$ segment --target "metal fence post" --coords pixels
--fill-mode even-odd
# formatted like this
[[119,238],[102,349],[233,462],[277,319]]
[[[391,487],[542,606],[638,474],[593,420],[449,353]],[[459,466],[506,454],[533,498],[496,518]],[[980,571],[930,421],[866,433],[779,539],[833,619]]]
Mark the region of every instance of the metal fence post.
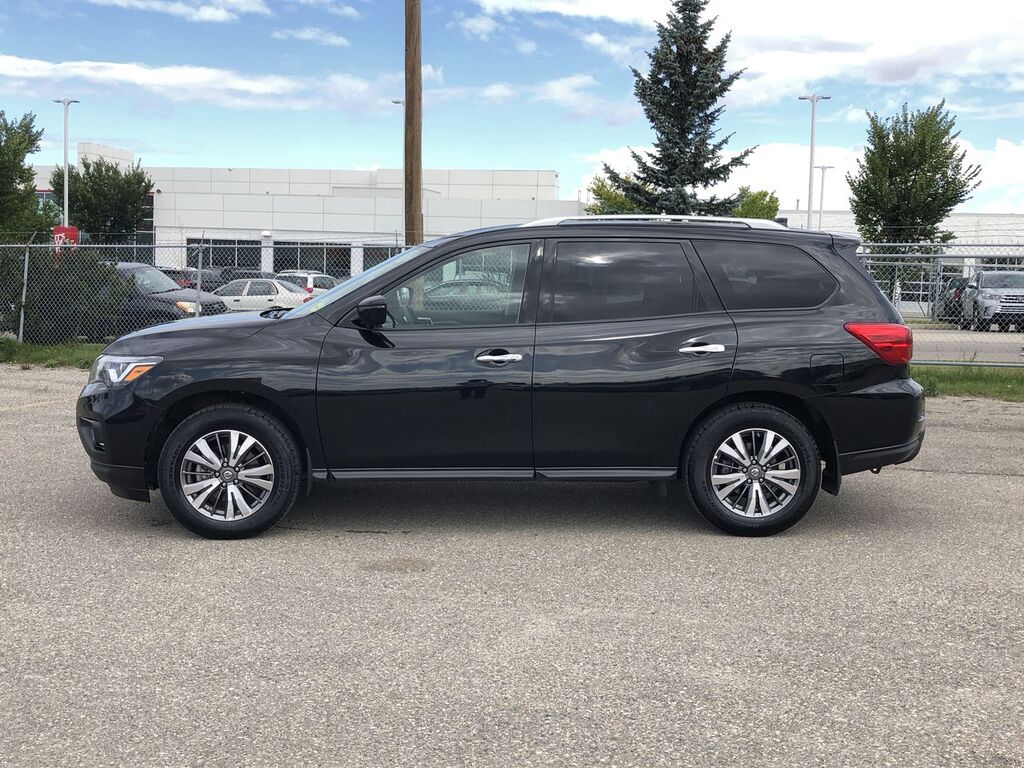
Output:
[[23,275],[23,281],[21,297],[18,342],[23,344],[24,336],[25,314],[25,306],[27,298],[27,286],[29,267],[30,246],[26,243],[24,256]]

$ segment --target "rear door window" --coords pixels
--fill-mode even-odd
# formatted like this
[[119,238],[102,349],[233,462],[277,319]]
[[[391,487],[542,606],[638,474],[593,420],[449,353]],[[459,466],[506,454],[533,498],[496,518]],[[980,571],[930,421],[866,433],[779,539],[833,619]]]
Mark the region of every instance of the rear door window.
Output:
[[837,286],[836,280],[816,261],[803,251],[786,245],[729,241],[705,241],[693,240],[693,244],[727,310],[742,310],[808,308],[819,306],[833,294]]
[[694,310],[694,279],[689,264],[679,243],[634,241],[561,241],[557,243],[553,268],[550,272],[550,317],[553,322],[577,322],[621,320],[664,317],[688,314]]
[[247,295],[252,296],[266,296],[275,295],[277,291],[276,287],[268,281],[262,280],[255,280],[250,283]]

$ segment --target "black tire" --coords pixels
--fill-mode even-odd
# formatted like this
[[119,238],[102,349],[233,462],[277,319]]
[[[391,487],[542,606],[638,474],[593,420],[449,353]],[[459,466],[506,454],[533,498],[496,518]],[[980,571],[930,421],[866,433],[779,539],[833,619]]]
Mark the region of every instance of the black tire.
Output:
[[[189,416],[174,429],[162,449],[158,467],[158,480],[162,498],[176,519],[188,529],[204,537],[218,539],[237,539],[257,535],[273,526],[286,515],[296,501],[302,482],[302,453],[294,436],[275,416],[258,407],[236,404],[220,404],[204,408]],[[234,429],[251,435],[267,450],[274,467],[273,487],[265,500],[251,515],[230,520],[208,517],[195,509],[182,491],[179,478],[185,454],[197,439],[214,431]]]
[[[821,480],[820,455],[815,441],[803,423],[791,414],[777,407],[759,403],[738,403],[724,408],[708,416],[695,429],[684,448],[681,468],[683,481],[689,490],[689,495],[700,514],[717,527],[731,534],[745,536],[765,536],[781,532],[798,522],[806,513],[816,499]],[[768,429],[787,439],[799,461],[801,476],[795,494],[777,511],[762,517],[746,517],[731,510],[719,499],[711,483],[712,459],[719,446],[733,434],[747,429]]]

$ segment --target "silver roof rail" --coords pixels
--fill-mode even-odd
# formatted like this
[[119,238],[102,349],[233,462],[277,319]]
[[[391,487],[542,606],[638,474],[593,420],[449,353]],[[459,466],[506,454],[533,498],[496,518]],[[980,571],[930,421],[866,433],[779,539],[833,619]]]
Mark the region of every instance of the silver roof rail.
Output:
[[749,229],[788,229],[783,225],[772,220],[706,216],[689,216],[654,214],[620,214],[616,215],[595,215],[564,217],[555,217],[536,220],[522,225],[527,227],[536,226],[556,226],[589,223],[603,223],[642,222],[653,223],[704,224],[738,227]]

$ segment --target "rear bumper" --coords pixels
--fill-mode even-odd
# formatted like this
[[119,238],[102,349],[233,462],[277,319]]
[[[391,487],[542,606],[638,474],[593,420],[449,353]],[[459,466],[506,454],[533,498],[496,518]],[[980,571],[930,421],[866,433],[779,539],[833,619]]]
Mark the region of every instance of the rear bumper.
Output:
[[918,455],[923,444],[925,433],[923,428],[918,436],[910,442],[900,445],[877,449],[853,452],[839,455],[839,462],[842,475],[846,475],[911,461]]

